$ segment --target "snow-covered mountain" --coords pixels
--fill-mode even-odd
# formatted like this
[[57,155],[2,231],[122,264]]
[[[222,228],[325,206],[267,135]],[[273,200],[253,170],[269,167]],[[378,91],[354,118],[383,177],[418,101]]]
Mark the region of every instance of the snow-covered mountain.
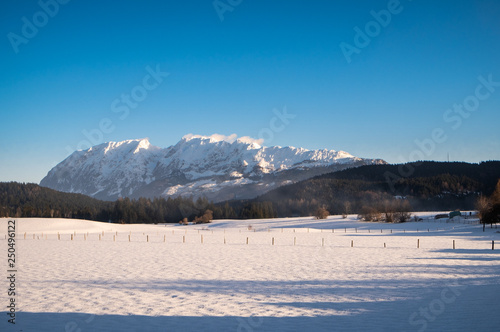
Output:
[[132,140],[100,144],[85,151],[77,151],[53,168],[39,185],[62,191],[80,193],[106,200],[113,200],[119,197],[147,197],[190,196],[197,197],[204,196],[215,202],[230,199],[243,199],[255,197],[279,186],[325,173],[362,165],[386,163],[382,160],[357,158],[346,152],[330,150],[310,150],[292,147],[262,147],[260,141],[247,137],[238,138],[235,134],[228,136],[221,135],[203,136],[190,134],[185,136],[175,145],[164,149],[151,145],[148,139]]

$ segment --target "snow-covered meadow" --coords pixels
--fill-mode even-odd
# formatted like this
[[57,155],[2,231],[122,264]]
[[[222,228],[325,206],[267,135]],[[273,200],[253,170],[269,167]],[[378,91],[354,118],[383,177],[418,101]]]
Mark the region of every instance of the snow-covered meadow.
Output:
[[357,221],[355,215],[344,219],[334,215],[325,220],[316,220],[311,217],[264,220],[220,220],[207,225],[124,225],[60,219],[16,219],[16,325],[8,324],[7,233],[7,219],[0,219],[0,249],[3,254],[0,304],[3,308],[0,323],[1,331],[332,331],[500,331],[500,241],[498,250],[492,250],[492,241],[500,240],[498,229],[488,227],[484,233],[477,221],[461,219],[450,222],[431,218],[437,213],[419,213],[423,221],[400,224],[368,223]]

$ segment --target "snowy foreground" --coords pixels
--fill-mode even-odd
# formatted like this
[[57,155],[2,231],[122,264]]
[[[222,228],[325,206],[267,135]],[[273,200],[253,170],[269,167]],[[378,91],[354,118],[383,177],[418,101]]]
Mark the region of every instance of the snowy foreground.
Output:
[[[7,219],[0,219],[0,250],[2,254],[0,331],[316,331],[500,331],[500,233],[488,227],[485,233],[477,222],[463,219],[452,222],[430,219],[437,213],[422,213],[423,221],[403,224],[360,223],[353,215],[345,219],[335,216],[319,222],[311,217],[267,220],[221,220],[208,225],[122,225],[63,219],[16,219],[16,325],[8,324],[9,285],[7,259]],[[498,250],[492,250],[492,240],[498,241]]]

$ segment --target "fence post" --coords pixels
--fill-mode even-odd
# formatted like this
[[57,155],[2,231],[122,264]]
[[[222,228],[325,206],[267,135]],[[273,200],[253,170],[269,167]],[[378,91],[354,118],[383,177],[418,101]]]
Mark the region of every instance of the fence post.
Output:
[[492,240],[492,250],[494,250],[494,240]]
[[185,235],[183,235],[183,243],[185,243]]
[[275,240],[273,236],[272,241],[272,245],[276,244],[275,243]]
[[386,243],[384,243],[384,248],[386,248]]
[[296,244],[296,237],[294,237],[294,247]]
[[322,238],[322,246],[324,246],[324,238]]
[[417,239],[417,248],[419,248],[419,239]]
[[453,249],[455,249],[455,240],[453,240]]
[[249,243],[249,238],[247,236],[246,241],[247,246]]
[[351,247],[353,247],[353,240],[351,240]]
[[131,235],[129,233],[128,237],[130,243],[131,241]]
[[203,245],[203,235],[201,235],[201,242]]

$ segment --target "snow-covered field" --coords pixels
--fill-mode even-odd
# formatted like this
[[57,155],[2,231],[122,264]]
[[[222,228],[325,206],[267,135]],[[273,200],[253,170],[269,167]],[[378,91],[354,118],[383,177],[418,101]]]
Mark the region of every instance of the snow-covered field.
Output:
[[449,222],[427,218],[437,213],[420,213],[424,221],[399,224],[365,223],[350,215],[346,220],[335,215],[319,222],[311,217],[267,220],[220,220],[208,225],[122,225],[63,219],[16,219],[16,325],[8,324],[9,285],[7,259],[7,219],[0,219],[0,250],[2,254],[0,292],[0,331],[323,331],[500,331],[500,247],[492,251],[492,240],[500,241],[500,234],[488,227],[485,233],[475,221],[461,219]]

